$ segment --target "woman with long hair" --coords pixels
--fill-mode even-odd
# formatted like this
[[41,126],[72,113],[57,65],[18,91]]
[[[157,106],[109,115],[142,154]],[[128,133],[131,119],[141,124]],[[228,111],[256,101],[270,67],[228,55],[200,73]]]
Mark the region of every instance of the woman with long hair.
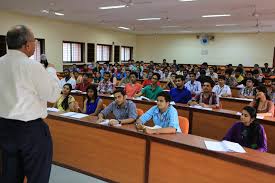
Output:
[[61,95],[57,101],[54,105],[54,107],[55,107],[61,111],[66,112],[74,112],[75,110],[75,102],[76,104],[74,97],[71,95],[70,94],[72,89],[72,85],[68,83],[64,85],[62,90],[62,94]]
[[78,107],[77,107],[80,112],[93,116],[97,116],[99,113],[103,108],[103,103],[102,99],[99,98],[98,95],[96,86],[92,85],[91,84],[88,88],[87,86],[86,94],[86,98],[84,102],[84,106],[83,110]]
[[269,94],[268,96],[268,91],[266,87],[262,85],[263,86],[260,86],[256,87],[256,95],[255,100],[248,105],[254,107],[257,111],[258,114],[262,116],[274,116],[274,104],[270,98]]
[[256,109],[250,106],[247,106],[243,108],[242,113],[240,118],[241,122],[236,122],[229,130],[223,139],[226,140],[233,142],[239,143],[241,145],[245,147],[251,148],[262,152],[267,152],[267,140],[265,132],[263,126],[259,124],[258,120],[256,118],[257,114]]

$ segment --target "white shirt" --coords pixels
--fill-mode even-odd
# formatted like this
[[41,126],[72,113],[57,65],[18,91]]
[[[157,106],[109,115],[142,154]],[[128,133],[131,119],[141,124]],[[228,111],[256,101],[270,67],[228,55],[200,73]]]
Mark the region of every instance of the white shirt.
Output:
[[215,85],[212,90],[215,94],[216,93],[217,96],[221,97],[223,97],[221,96],[226,94],[227,96],[231,96],[232,94],[231,95],[231,90],[229,86],[227,85],[222,86],[224,87],[220,87],[220,85]]
[[185,86],[191,93],[195,93],[196,95],[201,93],[202,89],[201,87],[201,83],[198,81],[194,81],[194,83],[191,83],[191,81],[188,81],[185,85]]
[[71,77],[66,83],[65,79],[66,78],[61,79],[61,85],[62,89],[63,87],[67,82],[68,83],[72,85],[72,89],[75,89],[76,85],[76,80],[75,79]]
[[216,73],[211,74],[210,72],[206,74],[206,76],[210,76],[212,80],[214,80],[218,79],[218,74]]
[[[45,68],[38,62],[30,59],[23,53],[19,51],[15,50],[8,50],[8,53],[4,56],[0,58],[0,86],[1,90],[0,95],[0,117],[8,119],[20,120],[25,122],[36,119],[41,118],[45,118],[47,115],[47,102],[56,102],[59,96],[61,91],[58,83],[58,79],[54,68],[50,69],[51,73],[47,72]],[[55,72],[55,75],[51,74]]]

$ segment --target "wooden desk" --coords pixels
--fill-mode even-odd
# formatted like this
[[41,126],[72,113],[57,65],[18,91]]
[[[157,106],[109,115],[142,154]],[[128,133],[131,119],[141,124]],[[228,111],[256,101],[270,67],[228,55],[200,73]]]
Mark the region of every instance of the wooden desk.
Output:
[[275,175],[275,155],[267,153],[261,153],[250,149],[246,149],[247,153],[243,154],[235,153],[221,153],[209,151],[205,148],[204,141],[208,139],[192,135],[186,135],[178,133],[173,135],[147,135],[142,133],[136,132],[134,125],[125,125],[121,127],[110,127],[92,123],[96,118],[85,118],[78,120],[59,116],[55,113],[51,113],[45,121],[49,126],[52,134],[54,147],[54,163],[61,166],[110,182],[144,182],[155,183],[178,182],[182,183],[183,181],[190,182],[231,182],[239,183],[262,182],[270,183],[274,181]]
[[233,97],[238,97],[241,89],[236,87],[231,87],[232,98]]
[[222,97],[221,96],[220,101],[222,105],[222,109],[230,110],[234,111],[238,111],[240,112],[243,108],[244,107],[248,105],[249,105],[250,102],[254,100],[243,99],[239,98],[226,97]]

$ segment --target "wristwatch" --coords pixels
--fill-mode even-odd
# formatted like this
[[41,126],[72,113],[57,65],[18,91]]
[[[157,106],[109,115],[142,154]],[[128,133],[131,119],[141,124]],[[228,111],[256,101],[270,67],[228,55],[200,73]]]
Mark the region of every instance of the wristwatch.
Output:
[[121,120],[118,120],[119,124],[121,124]]

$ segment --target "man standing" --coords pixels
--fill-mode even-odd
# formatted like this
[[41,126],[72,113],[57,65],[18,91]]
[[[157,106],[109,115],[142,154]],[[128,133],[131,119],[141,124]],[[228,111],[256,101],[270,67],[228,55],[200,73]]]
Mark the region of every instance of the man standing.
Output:
[[28,183],[48,183],[51,169],[52,157],[52,143],[50,131],[46,123],[41,119],[47,117],[47,102],[56,102],[60,94],[60,89],[56,72],[53,65],[49,64],[47,70],[38,62],[29,59],[33,54],[35,50],[35,39],[31,30],[22,25],[17,25],[7,32],[7,37],[8,53],[4,56],[0,58],[0,87],[2,91],[0,93],[0,148],[2,152],[2,162],[3,174],[0,178],[0,182],[7,183],[23,182],[24,176],[28,178]]
[[184,76],[180,75],[177,75],[176,78],[176,85],[177,87],[170,90],[170,94],[172,101],[174,101],[176,103],[180,103],[187,104],[190,99],[191,101],[192,96],[190,91],[189,90],[185,88],[184,83]]

